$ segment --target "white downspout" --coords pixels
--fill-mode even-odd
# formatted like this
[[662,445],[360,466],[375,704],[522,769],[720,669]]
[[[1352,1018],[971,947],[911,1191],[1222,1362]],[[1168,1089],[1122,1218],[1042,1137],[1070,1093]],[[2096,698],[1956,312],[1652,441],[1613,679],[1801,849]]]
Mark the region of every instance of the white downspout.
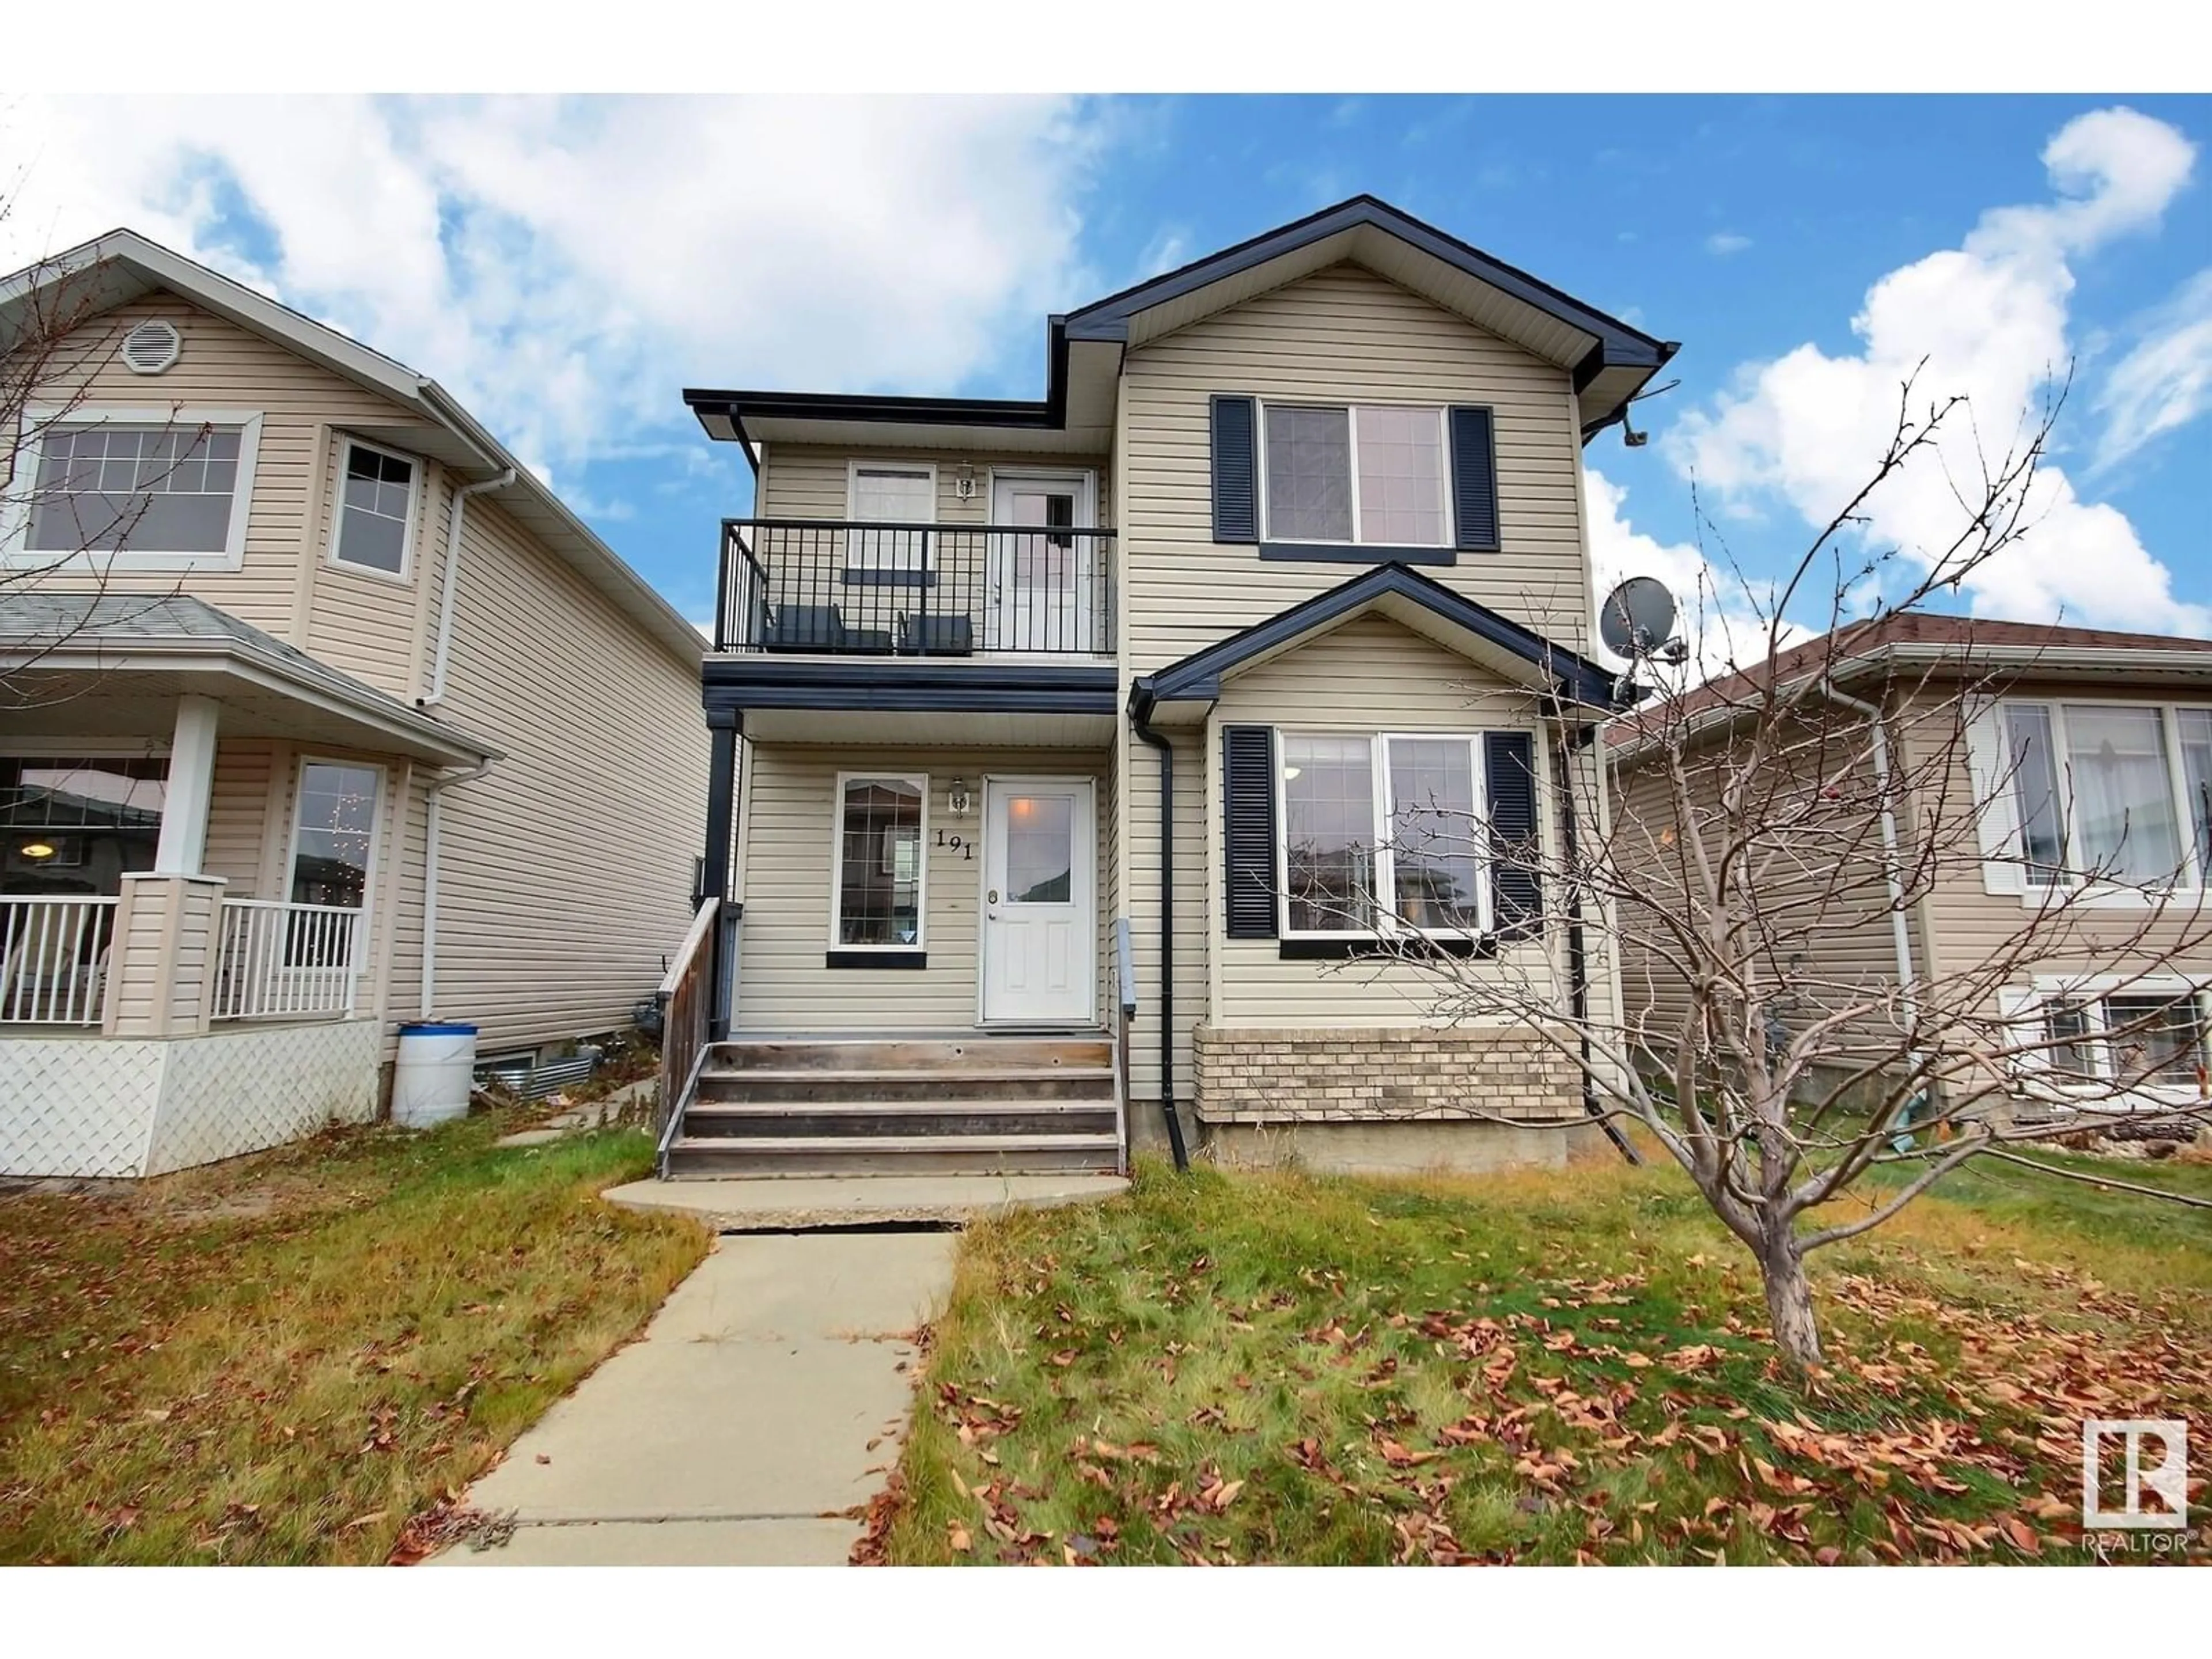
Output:
[[[510,466],[496,477],[460,487],[454,489],[442,564],[443,574],[439,617],[428,685],[417,707],[433,708],[444,701],[458,579],[459,556],[467,500],[474,495],[506,488],[515,483],[519,474]],[[432,795],[434,814],[436,795]]]
[[441,854],[441,794],[446,788],[479,779],[490,769],[492,763],[488,760],[474,767],[434,777],[426,786],[426,819],[418,1019],[427,1022],[434,1018],[438,891]]
[[1891,773],[1886,726],[1877,705],[1848,695],[1824,678],[1820,687],[1825,696],[1867,717],[1873,734],[1872,760],[1882,802],[1879,817],[1883,842],[1886,882],[1890,900],[1896,970],[1909,1029],[1917,1029],[1920,1006],[1915,986],[1908,920],[1905,913],[1897,825],[1891,793]]

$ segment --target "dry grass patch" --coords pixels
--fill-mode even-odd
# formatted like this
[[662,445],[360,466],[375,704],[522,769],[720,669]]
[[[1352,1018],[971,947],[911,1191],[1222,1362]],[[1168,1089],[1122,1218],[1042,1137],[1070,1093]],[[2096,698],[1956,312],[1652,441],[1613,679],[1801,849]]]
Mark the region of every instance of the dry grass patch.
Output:
[[346,1132],[232,1164],[151,1182],[124,1194],[0,1196],[0,1561],[363,1563],[385,1559],[410,1516],[447,1502],[605,1355],[629,1338],[703,1253],[708,1240],[693,1223],[619,1212],[597,1201],[599,1190],[648,1170],[652,1149],[635,1131],[605,1131],[525,1150],[489,1146],[507,1121],[494,1114],[415,1137],[388,1129]]
[[884,1550],[893,1562],[1994,1561],[2078,1559],[2079,1421],[2083,1415],[2179,1415],[2212,1425],[2212,1229],[2049,1177],[1929,1200],[1897,1228],[1814,1260],[1832,1365],[1806,1387],[1785,1376],[1765,1340],[1757,1271],[1679,1176],[1599,1165],[1471,1181],[1377,1182],[1142,1168],[1132,1194],[1111,1204],[1006,1216],[969,1232],[933,1356]]

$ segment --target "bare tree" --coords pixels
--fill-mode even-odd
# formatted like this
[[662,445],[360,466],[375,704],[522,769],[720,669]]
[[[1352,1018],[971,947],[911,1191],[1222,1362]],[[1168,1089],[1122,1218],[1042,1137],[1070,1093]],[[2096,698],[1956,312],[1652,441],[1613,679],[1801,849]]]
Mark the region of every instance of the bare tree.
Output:
[[[33,672],[79,641],[94,616],[93,601],[110,589],[118,555],[129,548],[156,489],[206,441],[208,429],[177,422],[173,411],[155,429],[133,428],[128,479],[104,479],[101,463],[68,456],[55,441],[80,420],[99,369],[115,357],[128,328],[112,319],[98,266],[72,267],[50,258],[0,278],[0,604],[33,592],[67,592],[70,604],[41,609],[35,629],[0,625],[0,713],[20,712],[82,694],[86,680]],[[148,586],[135,584],[150,605],[177,591],[176,583]],[[10,203],[0,193],[0,223],[10,217]]]
[[[2203,998],[2174,992],[2178,962],[2212,939],[2212,919],[2191,869],[2206,864],[2205,821],[2099,817],[2094,847],[2064,841],[2076,781],[2044,745],[1991,738],[1994,696],[2036,671],[2033,661],[1994,667],[1984,629],[1931,613],[1929,602],[2033,533],[2032,489],[2059,398],[1998,458],[1964,477],[1938,433],[1972,424],[1964,399],[1917,409],[1908,382],[1888,447],[1862,487],[1772,588],[1727,596],[1761,637],[1729,670],[1704,681],[1676,670],[1657,699],[1598,732],[1589,710],[1542,703],[1558,745],[1539,772],[1548,831],[1508,842],[1462,810],[1401,810],[1392,829],[1392,893],[1376,893],[1370,862],[1347,870],[1293,844],[1287,875],[1292,902],[1332,909],[1346,928],[1380,928],[1379,959],[1413,969],[1431,1012],[1447,1021],[1504,1023],[1538,1037],[1583,1084],[1586,1112],[1558,1121],[1632,1121],[1667,1152],[1759,1263],[1776,1343],[1801,1368],[1822,1358],[1805,1258],[1879,1225],[1969,1158],[2010,1142],[2096,1123],[2206,1123]],[[1843,546],[1872,494],[1914,459],[1948,465],[1963,526],[1948,548],[1851,556]],[[1402,924],[1452,917],[1420,884],[1453,892],[1472,933],[1476,872],[1524,897],[1534,943],[1448,952]],[[2001,924],[1934,960],[1911,938],[1925,908],[1956,893],[1982,894],[1991,869],[2017,872]],[[1871,577],[1900,595],[1875,619],[1845,620]],[[1600,755],[1615,771],[1609,819],[1599,809]],[[2094,993],[2049,993],[2094,970]],[[1621,1006],[1606,994],[1617,965]]]

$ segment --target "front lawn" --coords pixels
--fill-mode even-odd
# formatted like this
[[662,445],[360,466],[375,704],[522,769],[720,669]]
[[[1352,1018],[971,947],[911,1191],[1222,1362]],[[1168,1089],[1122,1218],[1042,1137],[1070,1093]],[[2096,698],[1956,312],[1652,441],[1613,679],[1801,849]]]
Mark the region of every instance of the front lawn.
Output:
[[[2086,1415],[2186,1417],[2212,1441],[2212,1213],[2107,1193],[2003,1164],[1980,1165],[1878,1232],[1814,1258],[1828,1369],[1801,1388],[1771,1358],[1756,1270],[1677,1173],[1595,1163],[1559,1173],[1395,1183],[1141,1168],[1132,1195],[1107,1204],[1008,1215],[968,1233],[950,1310],[939,1323],[884,1553],[892,1562],[2079,1561],[2080,1422]],[[2212,1170],[2070,1161],[2127,1179],[2212,1196]]]
[[650,1169],[651,1143],[634,1129],[609,1130],[520,1151],[489,1146],[509,1120],[494,1114],[415,1137],[387,1128],[336,1133],[311,1143],[101,1196],[0,1195],[0,1562],[325,1563],[385,1560],[410,1517],[443,1505],[600,1359],[630,1337],[705,1251],[706,1236],[690,1223],[612,1211],[594,1194]]

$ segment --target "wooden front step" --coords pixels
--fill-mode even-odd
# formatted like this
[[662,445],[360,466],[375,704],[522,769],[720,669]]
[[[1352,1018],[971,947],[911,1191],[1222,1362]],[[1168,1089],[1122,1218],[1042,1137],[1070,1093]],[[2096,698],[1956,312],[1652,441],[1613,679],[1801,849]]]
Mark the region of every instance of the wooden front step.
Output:
[[839,1101],[814,1103],[779,1101],[700,1102],[686,1113],[683,1133],[689,1139],[708,1139],[793,1135],[811,1137],[1085,1133],[1114,1133],[1117,1122],[1111,1097],[1099,1101],[1074,1101],[970,1098]]
[[719,1043],[710,1049],[666,1158],[670,1176],[1018,1173],[1121,1169],[1123,1161],[1117,1076],[1110,1039],[1082,1036],[750,1038]]
[[669,1147],[671,1176],[890,1175],[913,1173],[1006,1174],[1117,1170],[1121,1158],[1119,1137],[1110,1131],[1103,1133],[885,1136],[775,1136],[678,1139]]

